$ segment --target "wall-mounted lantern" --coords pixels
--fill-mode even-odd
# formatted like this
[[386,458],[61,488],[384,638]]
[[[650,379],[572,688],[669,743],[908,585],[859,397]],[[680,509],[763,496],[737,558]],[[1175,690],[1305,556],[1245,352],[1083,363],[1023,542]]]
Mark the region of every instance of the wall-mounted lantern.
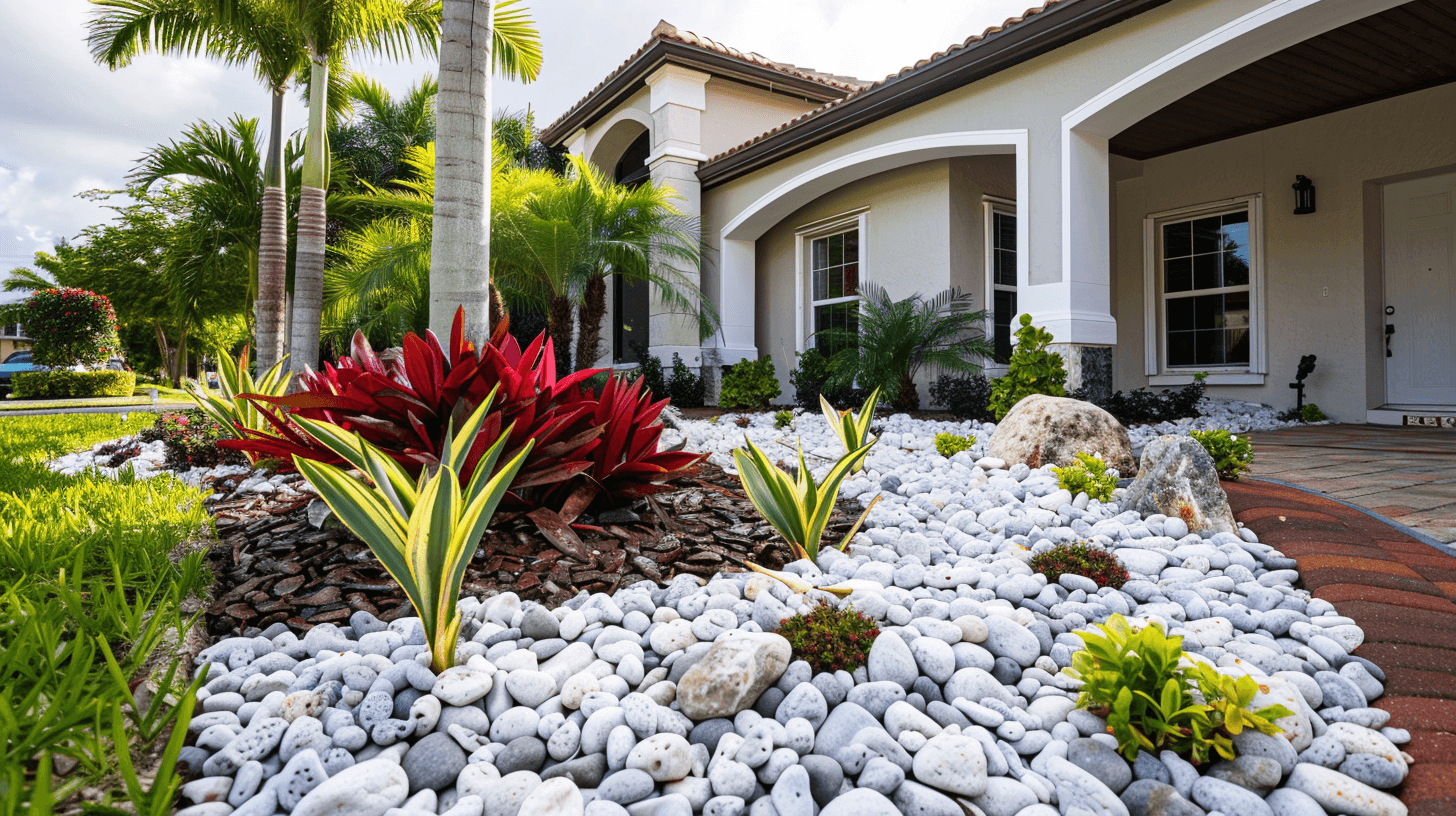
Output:
[[1293,214],[1307,214],[1316,212],[1314,183],[1307,177],[1303,175],[1297,175],[1295,184],[1291,186],[1295,193],[1296,206]]

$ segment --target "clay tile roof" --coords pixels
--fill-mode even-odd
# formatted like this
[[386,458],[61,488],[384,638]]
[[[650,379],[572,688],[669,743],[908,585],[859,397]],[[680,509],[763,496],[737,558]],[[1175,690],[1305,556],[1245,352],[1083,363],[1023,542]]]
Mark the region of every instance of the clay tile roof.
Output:
[[866,84],[845,96],[827,102],[741,144],[710,157],[704,165],[741,151],[771,136],[818,116],[851,100],[874,91],[908,74],[940,61],[993,35],[1018,25],[1030,18],[1066,1],[1062,0],[1047,0],[1041,5],[1029,9],[1020,16],[1009,18],[1000,25],[988,27],[980,35],[973,35],[909,66],[905,67],[881,80]]
[[813,82],[842,93],[853,93],[871,85],[868,81],[842,75],[836,75],[769,59],[755,52],[744,52],[689,31],[681,30],[664,20],[660,20],[651,33],[650,38],[587,94],[542,131],[549,132],[591,102],[596,95],[617,78],[654,45],[661,41],[670,41],[706,50],[802,80]]

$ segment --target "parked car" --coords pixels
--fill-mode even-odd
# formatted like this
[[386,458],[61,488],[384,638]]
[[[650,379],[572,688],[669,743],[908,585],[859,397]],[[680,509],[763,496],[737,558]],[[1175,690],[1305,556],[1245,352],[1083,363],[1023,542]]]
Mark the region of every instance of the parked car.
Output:
[[0,393],[8,394],[11,390],[12,378],[14,374],[48,370],[44,367],[33,364],[32,353],[28,348],[11,353],[0,366]]

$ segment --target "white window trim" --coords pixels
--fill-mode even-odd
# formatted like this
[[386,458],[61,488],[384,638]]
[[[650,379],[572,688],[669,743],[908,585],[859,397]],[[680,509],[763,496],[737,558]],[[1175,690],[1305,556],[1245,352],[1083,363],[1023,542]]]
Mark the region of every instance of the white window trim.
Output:
[[[796,351],[802,354],[808,347],[809,330],[807,309],[809,302],[807,250],[809,242],[816,238],[853,229],[858,229],[858,253],[859,279],[862,283],[866,278],[868,251],[868,224],[869,208],[865,207],[826,218],[797,227],[795,237],[795,289]],[[846,302],[860,299],[860,295],[840,299],[836,302]]]
[[[1022,261],[1020,254],[1020,233],[1022,228],[1015,200],[985,194],[982,198],[983,210],[983,249],[984,309],[987,313],[985,328],[986,338],[994,344],[994,291],[994,215],[997,211],[1017,217],[1018,239],[1017,253],[1018,285],[1018,308],[1020,304],[1020,272]],[[1008,365],[996,363],[995,358],[984,358],[981,372],[991,378],[1007,373]],[[1015,343],[1014,330],[1016,325],[1013,320],[1013,347]]]
[[1186,218],[1243,207],[1249,210],[1250,294],[1250,360],[1248,366],[1230,366],[1207,368],[1209,385],[1262,385],[1267,372],[1263,301],[1265,292],[1264,229],[1262,210],[1262,194],[1252,194],[1149,214],[1145,217],[1143,235],[1145,372],[1151,385],[1179,385],[1193,382],[1194,369],[1166,367],[1166,337],[1160,329],[1162,304],[1162,287],[1159,258],[1157,254],[1157,229],[1162,221]]

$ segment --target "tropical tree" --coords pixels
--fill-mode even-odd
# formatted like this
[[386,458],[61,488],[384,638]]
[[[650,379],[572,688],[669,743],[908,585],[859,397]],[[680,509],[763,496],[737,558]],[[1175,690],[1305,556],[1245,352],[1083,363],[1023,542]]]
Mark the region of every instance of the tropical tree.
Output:
[[493,70],[510,80],[531,81],[538,77],[543,57],[539,37],[527,9],[517,0],[502,0],[494,5],[490,0],[443,0],[440,59],[440,89],[437,101],[438,206],[433,214],[429,327],[447,337],[456,308],[465,308],[466,336],[487,337],[490,317],[490,208],[493,204],[491,185],[494,164],[490,126],[490,76]]
[[433,75],[427,75],[402,96],[396,97],[378,82],[361,74],[352,74],[343,85],[341,92],[349,103],[349,111],[330,127],[328,139],[330,154],[329,196],[327,201],[329,221],[328,242],[332,249],[347,231],[362,229],[382,212],[371,205],[373,191],[390,189],[398,182],[419,180],[419,172],[407,159],[410,150],[433,144],[436,85]]
[[978,360],[992,356],[995,351],[983,336],[985,313],[969,310],[970,296],[949,288],[926,300],[917,293],[898,301],[891,299],[884,287],[866,280],[859,287],[861,297],[857,329],[832,328],[819,331],[820,342],[836,350],[830,358],[831,374],[825,384],[826,392],[859,387],[866,389],[879,388],[882,394],[889,395],[896,411],[911,411],[920,408],[915,376],[924,365],[955,371],[978,371]]
[[95,60],[114,70],[128,64],[138,54],[151,51],[184,55],[207,55],[232,64],[249,65],[272,96],[259,225],[256,280],[254,285],[256,360],[265,371],[285,352],[286,299],[288,260],[288,203],[284,127],[284,96],[308,61],[308,50],[282,4],[276,0],[91,0],[98,7],[90,20],[88,42]]
[[326,116],[331,64],[347,52],[362,51],[395,58],[412,56],[416,48],[433,52],[440,41],[440,0],[277,0],[308,49],[309,116],[303,163],[294,271],[293,312],[290,333],[290,367],[295,371],[318,365],[326,234],[326,191],[327,187]]

